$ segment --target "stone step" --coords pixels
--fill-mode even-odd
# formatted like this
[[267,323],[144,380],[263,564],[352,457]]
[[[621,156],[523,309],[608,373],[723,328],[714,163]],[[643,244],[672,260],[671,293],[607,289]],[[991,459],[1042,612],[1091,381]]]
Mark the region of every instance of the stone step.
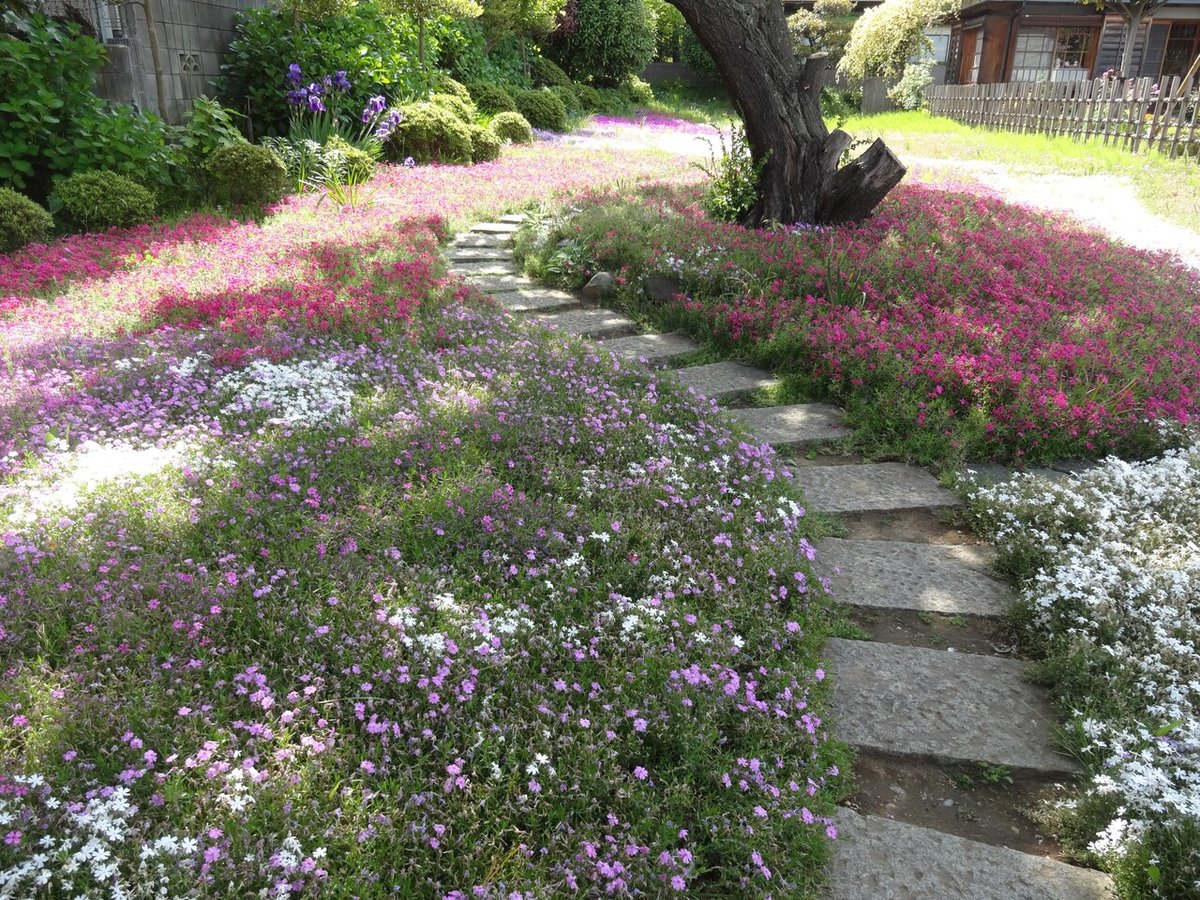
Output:
[[1047,858],[986,844],[902,822],[841,809],[833,816],[840,835],[833,845],[826,900],[988,900],[1112,900],[1115,896],[1109,876]]
[[830,639],[825,650],[834,681],[832,706],[837,736],[854,747],[956,763],[986,762],[1026,774],[1058,776],[1077,772],[1075,761],[1050,746],[1056,724],[1054,714],[1041,690],[1024,680],[1029,665],[1009,659],[864,641]]
[[819,542],[816,564],[819,573],[829,578],[835,599],[852,606],[923,611],[952,615],[1004,616],[1015,598],[1008,586],[988,573],[989,554],[977,547],[922,544],[897,541],[879,541],[829,538]]
[[511,248],[500,246],[490,247],[449,247],[445,252],[446,259],[453,263],[477,261],[513,260],[513,252]]
[[696,351],[699,347],[687,337],[676,333],[666,334],[645,334],[616,338],[603,342],[603,347],[620,358],[632,362],[643,362],[652,367],[660,367],[677,357]]
[[483,291],[494,295],[499,293],[534,289],[538,287],[537,283],[524,275],[482,275],[466,276],[467,281],[472,285]]
[[464,248],[485,248],[508,247],[512,245],[511,235],[506,233],[496,234],[468,232],[456,235],[450,244],[451,248],[459,247]]
[[776,385],[779,381],[765,371],[732,361],[721,362],[675,370],[674,374],[685,388],[689,388],[706,397],[720,401],[759,389]]
[[532,288],[500,292],[496,292],[493,298],[511,312],[520,313],[558,311],[578,307],[579,301],[572,295],[562,291],[551,289]]
[[849,432],[844,425],[842,413],[834,407],[826,404],[813,403],[782,406],[730,410],[730,414],[759,439],[778,447],[804,446],[838,441],[848,436]]
[[515,263],[510,259],[507,260],[451,262],[448,268],[452,274],[463,276],[496,275],[514,275],[518,274]]
[[525,216],[522,214],[506,214],[499,217],[498,222],[506,224],[514,224],[519,225],[525,221]]
[[878,512],[944,508],[958,505],[958,498],[954,493],[944,488],[925,470],[901,463],[876,463],[870,464],[801,467],[793,470],[794,484],[801,488],[808,503],[815,510],[832,513]]
[[501,222],[491,222],[477,223],[470,229],[472,233],[481,234],[490,234],[511,235],[516,232],[519,227],[517,223],[499,221]]
[[583,309],[536,316],[534,320],[541,324],[553,326],[559,330],[579,337],[594,338],[612,337],[630,333],[636,329],[636,322],[624,316],[606,309]]

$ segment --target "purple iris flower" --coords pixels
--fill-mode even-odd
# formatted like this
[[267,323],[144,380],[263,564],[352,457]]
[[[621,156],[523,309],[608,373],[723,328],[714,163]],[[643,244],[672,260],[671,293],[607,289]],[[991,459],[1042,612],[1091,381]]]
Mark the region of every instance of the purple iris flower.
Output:
[[300,66],[296,63],[289,64],[286,80],[295,87],[299,88],[302,82],[302,74]]
[[378,140],[385,140],[400,123],[403,119],[403,113],[398,110],[392,110],[386,118],[380,122],[375,130],[374,135]]
[[323,113],[327,111],[319,95],[314,94],[310,94],[308,98],[308,107],[311,112],[316,113]]
[[289,103],[294,106],[302,106],[306,104],[308,99],[308,94],[306,90],[302,89],[288,91],[286,96]]
[[387,101],[385,97],[380,94],[369,99],[362,113],[361,122],[365,125],[370,123],[372,119],[381,114],[386,108]]
[[325,91],[321,83],[313,82],[308,85],[306,89],[309,94],[319,97],[325,93]]
[[347,77],[347,70],[338,70],[333,77],[333,86],[339,91],[343,93],[348,93],[351,89],[351,84]]

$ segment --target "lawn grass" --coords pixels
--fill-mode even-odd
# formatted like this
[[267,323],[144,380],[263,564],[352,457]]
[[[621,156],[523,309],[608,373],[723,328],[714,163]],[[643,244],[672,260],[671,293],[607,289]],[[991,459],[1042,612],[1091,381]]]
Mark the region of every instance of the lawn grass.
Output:
[[880,136],[902,160],[913,157],[1003,164],[1017,172],[1090,175],[1105,174],[1128,177],[1133,181],[1139,198],[1151,210],[1177,224],[1200,233],[1200,166],[1193,160],[1178,158],[1171,160],[1155,152],[1135,154],[1114,146],[1105,146],[1100,138],[1081,140],[1035,134],[1022,134],[967,126],[947,118],[930,116],[927,112],[894,112],[851,118],[842,126],[857,138],[871,140]]

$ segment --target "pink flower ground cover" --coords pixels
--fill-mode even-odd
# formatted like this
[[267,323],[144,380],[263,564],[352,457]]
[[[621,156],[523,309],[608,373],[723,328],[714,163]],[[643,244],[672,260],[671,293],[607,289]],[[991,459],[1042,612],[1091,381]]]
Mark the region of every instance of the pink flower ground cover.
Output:
[[[905,185],[894,192],[869,221],[855,227],[753,231],[712,222],[698,209],[696,189],[667,187],[637,196],[604,192],[579,201],[549,243],[563,238],[585,247],[586,269],[621,268],[632,283],[642,274],[670,275],[681,285],[675,301],[653,312],[665,326],[687,328],[754,361],[793,376],[801,390],[845,402],[863,440],[928,460],[1094,456],[1110,450],[1144,454],[1161,446],[1160,427],[1194,422],[1200,413],[1200,276],[1171,257],[1127,248],[1072,224],[989,198]],[[650,221],[629,211],[647,204],[658,213]]]
[[11,297],[0,323],[0,796],[0,897],[480,897],[811,896],[829,840],[843,754],[825,729],[819,651],[828,622],[804,511],[790,495],[770,448],[740,441],[707,404],[577,342],[525,327],[445,276],[435,239],[470,218],[565,190],[644,175],[678,177],[679,165],[666,158],[536,148],[486,166],[383,171],[373,207],[348,211],[294,197],[260,223],[195,218],[179,225],[68,242],[94,262],[48,279],[35,262],[66,253],[59,245],[29,251],[9,270]]

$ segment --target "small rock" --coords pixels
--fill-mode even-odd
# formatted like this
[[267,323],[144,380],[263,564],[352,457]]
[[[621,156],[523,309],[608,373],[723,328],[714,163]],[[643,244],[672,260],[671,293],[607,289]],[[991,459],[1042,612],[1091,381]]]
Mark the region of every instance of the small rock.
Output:
[[682,286],[673,279],[663,276],[650,276],[643,281],[643,290],[648,299],[661,304],[671,303],[676,295],[682,293]]
[[956,804],[953,799],[948,798],[943,801],[943,807],[952,807]]
[[1071,475],[1081,475],[1099,467],[1099,463],[1093,461],[1078,459],[1067,459],[1065,460],[1060,460],[1051,464],[1050,468],[1061,473]]
[[616,285],[615,278],[608,272],[597,272],[589,281],[582,291],[584,298],[595,301],[600,299],[614,290]]

